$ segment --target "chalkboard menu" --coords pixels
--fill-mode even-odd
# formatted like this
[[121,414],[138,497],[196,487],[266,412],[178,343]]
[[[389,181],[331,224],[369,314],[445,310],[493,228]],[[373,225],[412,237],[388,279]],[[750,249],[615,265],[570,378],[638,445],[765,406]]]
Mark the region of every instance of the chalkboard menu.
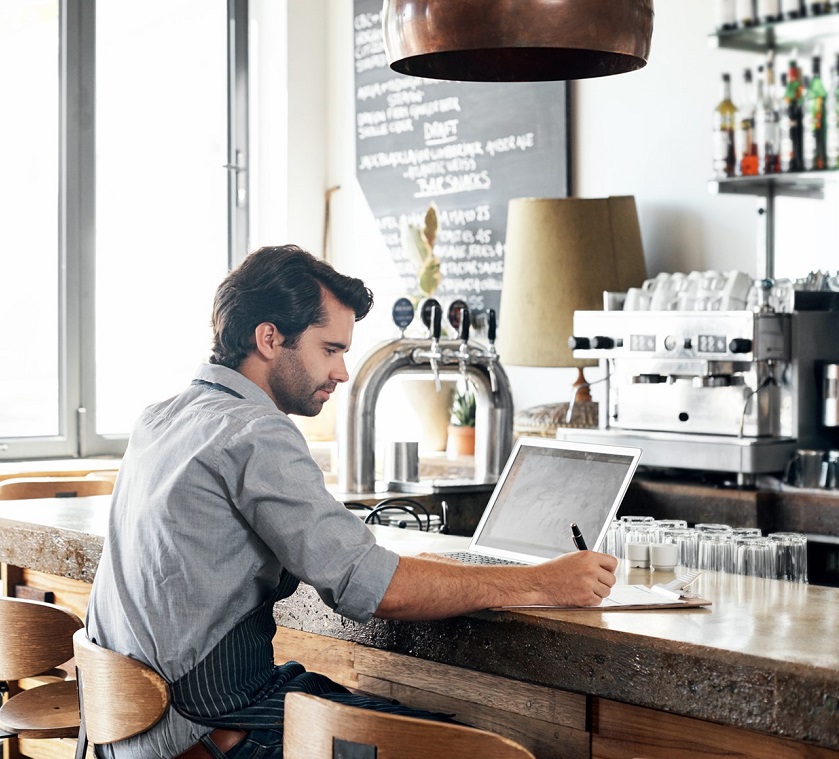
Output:
[[442,302],[461,296],[474,311],[499,307],[508,201],[515,197],[564,197],[568,195],[567,89],[565,82],[513,83],[451,82],[410,77],[393,72],[387,64],[382,31],[382,0],[355,0],[354,13],[357,177],[408,294],[418,294],[415,265],[402,250],[399,228],[404,220],[419,226],[432,200],[439,212],[439,230],[434,252],[440,258],[443,277],[436,295]]

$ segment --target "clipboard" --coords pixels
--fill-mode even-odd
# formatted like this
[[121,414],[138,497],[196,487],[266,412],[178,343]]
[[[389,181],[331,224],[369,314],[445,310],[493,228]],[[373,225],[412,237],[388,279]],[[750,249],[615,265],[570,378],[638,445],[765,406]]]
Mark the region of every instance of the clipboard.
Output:
[[686,609],[709,607],[713,604],[710,600],[679,592],[672,591],[664,592],[661,586],[648,587],[643,585],[615,585],[612,589],[610,595],[597,606],[550,606],[540,605],[495,607],[493,611],[544,612],[557,611],[604,612],[649,610]]

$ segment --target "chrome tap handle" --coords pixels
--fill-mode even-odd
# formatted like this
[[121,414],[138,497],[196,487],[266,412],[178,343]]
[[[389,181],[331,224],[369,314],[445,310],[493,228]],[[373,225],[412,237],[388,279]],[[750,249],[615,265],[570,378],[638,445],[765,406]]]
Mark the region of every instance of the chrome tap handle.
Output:
[[489,363],[487,368],[490,381],[490,388],[493,395],[497,392],[497,381],[495,367],[495,363],[493,359]]
[[431,325],[432,339],[435,343],[440,340],[441,334],[442,314],[440,306],[436,304],[431,307]]
[[487,334],[490,347],[489,348],[488,372],[490,381],[491,391],[494,395],[497,391],[497,381],[495,367],[497,356],[495,345],[497,325],[496,313],[494,309],[489,309],[488,316],[488,332]]
[[459,322],[458,335],[461,342],[457,354],[459,369],[461,375],[464,381],[466,381],[467,371],[467,363],[469,360],[468,343],[470,328],[470,315],[468,307],[464,305],[459,309]]
[[463,344],[468,343],[471,322],[469,309],[465,306],[461,308],[460,319],[459,337]]
[[439,394],[442,390],[442,386],[439,374],[438,358],[440,354],[438,345],[441,334],[441,319],[442,315],[440,305],[435,303],[431,309],[431,331],[432,333],[429,363],[434,377],[435,389]]

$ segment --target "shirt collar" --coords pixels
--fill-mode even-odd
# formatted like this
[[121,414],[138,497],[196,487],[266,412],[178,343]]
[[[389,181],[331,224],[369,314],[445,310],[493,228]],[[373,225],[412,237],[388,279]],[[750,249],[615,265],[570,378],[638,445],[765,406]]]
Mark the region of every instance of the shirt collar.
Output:
[[237,371],[217,364],[203,363],[198,368],[195,374],[195,378],[219,384],[234,390],[249,400],[277,409],[276,405],[267,393],[246,377]]

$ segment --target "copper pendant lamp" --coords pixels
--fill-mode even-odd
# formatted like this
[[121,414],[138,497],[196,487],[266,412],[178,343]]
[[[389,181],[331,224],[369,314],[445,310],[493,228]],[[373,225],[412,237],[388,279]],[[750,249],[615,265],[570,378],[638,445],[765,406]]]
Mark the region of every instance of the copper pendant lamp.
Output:
[[605,76],[633,71],[645,67],[649,55],[654,13],[653,0],[384,0],[383,27],[386,51],[391,68],[400,73],[426,78],[463,81],[494,81],[503,82],[569,80]]

